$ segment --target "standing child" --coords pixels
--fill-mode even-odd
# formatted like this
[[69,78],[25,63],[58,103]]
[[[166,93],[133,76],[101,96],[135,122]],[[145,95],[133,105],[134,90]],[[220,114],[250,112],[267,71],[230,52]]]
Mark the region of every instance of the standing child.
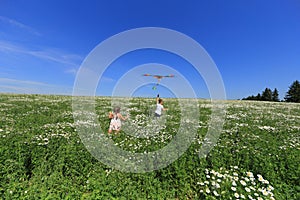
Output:
[[122,126],[121,120],[126,120],[128,118],[128,114],[126,117],[123,117],[120,113],[120,107],[115,107],[113,111],[109,113],[109,118],[111,119],[109,129],[108,131],[109,135],[112,131],[116,131],[117,134],[121,129],[121,124]]
[[163,101],[160,97],[159,99],[159,95],[158,93],[156,100],[156,104],[155,117],[160,117],[162,115],[162,111],[168,110],[166,109],[168,108],[164,108],[163,103]]

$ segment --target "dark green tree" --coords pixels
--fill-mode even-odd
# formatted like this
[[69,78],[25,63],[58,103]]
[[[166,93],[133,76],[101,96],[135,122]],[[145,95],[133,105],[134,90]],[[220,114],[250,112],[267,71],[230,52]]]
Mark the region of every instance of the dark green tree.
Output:
[[271,89],[267,88],[263,91],[261,98],[262,101],[272,101],[272,93]]
[[242,99],[243,100],[250,100],[261,101],[262,99],[261,100],[261,95],[259,92],[256,96],[252,95]]
[[297,80],[293,82],[291,86],[290,86],[288,91],[284,99],[285,99],[286,102],[293,102],[300,103],[300,84],[298,80]]
[[279,94],[277,89],[276,87],[272,93],[272,101],[279,102]]
[[243,100],[257,100],[257,101],[261,100],[261,94],[259,93],[258,92],[257,96],[252,95],[242,99]]
[[261,99],[262,98],[260,93],[258,93],[256,97],[256,100],[260,101]]

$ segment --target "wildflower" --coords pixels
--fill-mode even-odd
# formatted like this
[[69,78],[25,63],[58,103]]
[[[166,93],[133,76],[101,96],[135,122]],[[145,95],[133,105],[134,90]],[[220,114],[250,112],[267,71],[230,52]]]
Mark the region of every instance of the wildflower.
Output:
[[214,190],[213,193],[215,196],[219,196],[218,192]]
[[208,193],[210,193],[210,189],[208,188],[206,188],[205,192]]
[[210,178],[210,175],[206,175],[207,178]]
[[258,180],[262,182],[264,181],[263,177],[259,174],[256,176],[258,176]]
[[245,199],[245,197],[242,193],[240,196],[241,199]]
[[107,177],[111,172],[111,170],[107,169],[106,171],[105,169],[106,175]]
[[198,185],[204,186],[205,184],[202,182],[197,182]]
[[252,186],[250,186],[250,189],[254,191],[257,190]]
[[263,200],[263,198],[259,197],[258,196],[257,200]]
[[274,189],[270,184],[267,188],[268,192],[269,191],[275,190]]
[[245,186],[245,191],[249,193],[251,192],[250,188],[246,187]]
[[252,172],[247,172],[247,176],[251,178],[253,178],[254,177]]
[[270,193],[264,189],[263,191],[262,189],[262,193],[265,197],[266,196]]
[[233,195],[237,198],[239,198],[241,196],[237,193],[236,193]]
[[237,186],[236,182],[234,180],[232,183],[232,186]]
[[240,183],[244,186],[246,186],[246,182],[243,180],[241,180]]
[[231,187],[232,192],[233,191],[236,191],[236,188],[235,187]]
[[224,177],[223,176],[222,174],[218,173],[217,172],[217,177],[220,178]]
[[264,185],[265,184],[269,184],[269,181],[267,180],[263,180]]

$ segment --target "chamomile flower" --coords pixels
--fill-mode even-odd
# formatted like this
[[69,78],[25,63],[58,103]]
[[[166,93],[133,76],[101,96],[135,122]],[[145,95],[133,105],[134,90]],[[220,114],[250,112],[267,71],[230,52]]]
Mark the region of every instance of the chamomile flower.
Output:
[[209,188],[206,188],[205,192],[209,194],[211,192]]
[[269,192],[264,189],[264,190],[261,191],[264,196],[270,195],[269,194]]
[[265,181],[264,180],[263,178],[260,174],[256,175],[258,176],[258,180],[261,182]]
[[244,186],[246,186],[247,185],[245,181],[244,180],[240,180],[240,183]]
[[237,186],[236,182],[234,180],[232,183],[232,186]]
[[241,196],[237,193],[234,193],[234,195],[237,199],[238,198]]
[[249,193],[251,192],[251,189],[247,187],[245,187],[245,191]]
[[217,191],[214,190],[213,193],[215,196],[220,196]]
[[251,178],[255,177],[254,176],[252,172],[247,172],[247,176]]

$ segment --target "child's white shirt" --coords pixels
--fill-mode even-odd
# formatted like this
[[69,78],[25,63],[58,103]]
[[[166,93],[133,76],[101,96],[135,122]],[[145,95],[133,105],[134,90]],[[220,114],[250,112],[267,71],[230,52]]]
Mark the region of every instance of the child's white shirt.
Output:
[[163,105],[159,104],[158,103],[155,111],[156,114],[161,115],[162,113],[163,107],[164,109]]

